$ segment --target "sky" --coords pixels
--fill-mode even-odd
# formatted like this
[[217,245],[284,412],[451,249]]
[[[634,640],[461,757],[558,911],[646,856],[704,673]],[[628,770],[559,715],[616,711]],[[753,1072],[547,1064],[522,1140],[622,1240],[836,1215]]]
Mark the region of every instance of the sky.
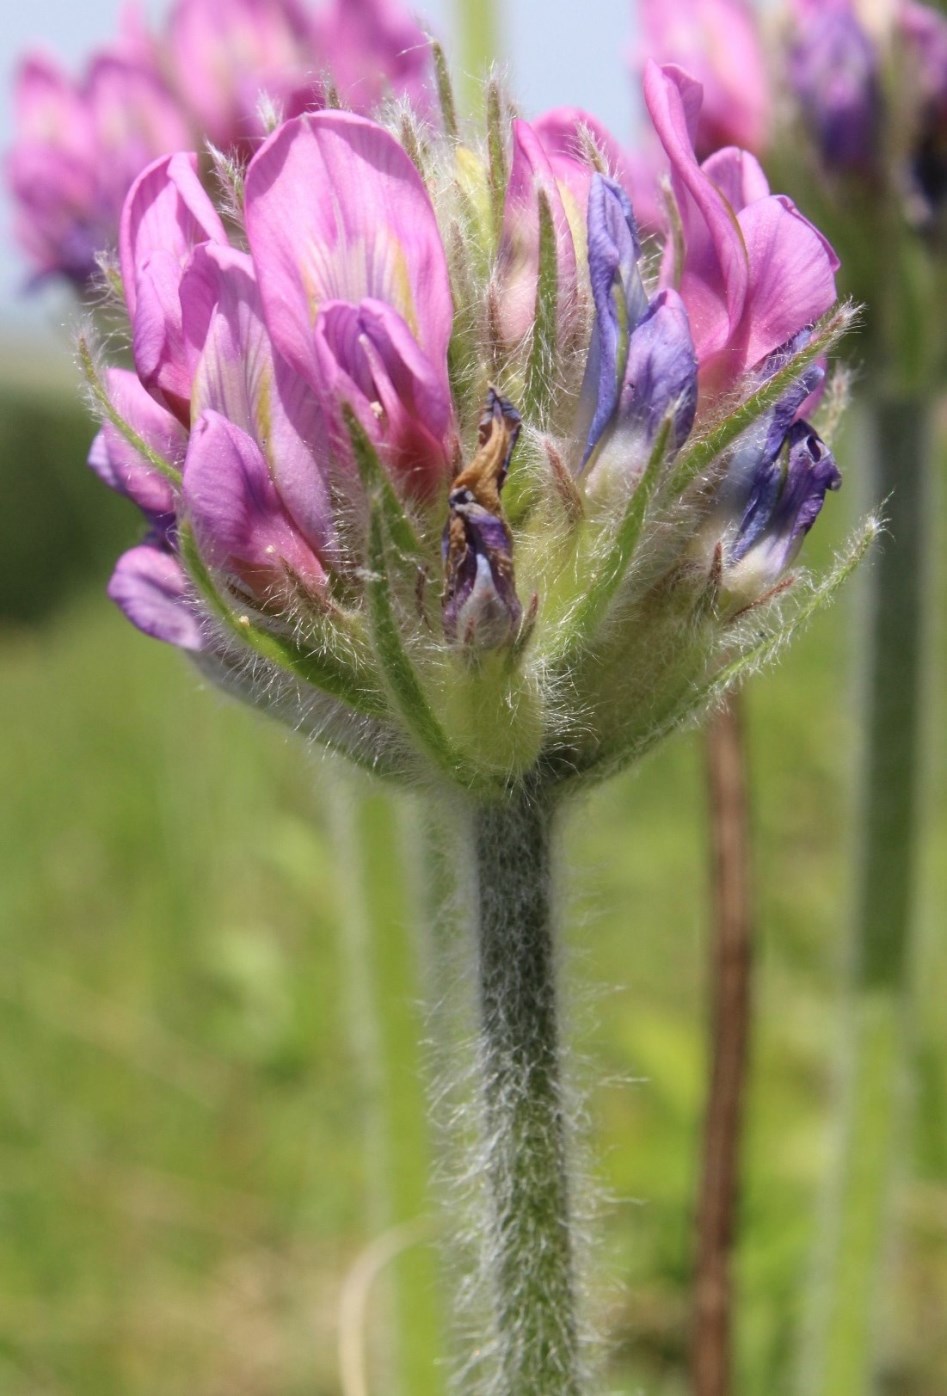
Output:
[[[602,119],[621,139],[629,134],[634,103],[627,65],[632,0],[499,0],[504,61],[509,67],[512,89],[525,115],[536,114],[553,105],[578,105]],[[19,54],[38,45],[52,52],[76,73],[91,49],[113,37],[124,0],[34,0],[27,4],[6,0],[0,6],[0,60],[3,66],[0,108],[0,151],[9,148],[13,133],[11,78]],[[0,336],[6,341],[27,339],[52,353],[68,353],[68,323],[74,307],[64,293],[23,294],[24,268],[12,240],[10,204],[5,191],[0,196]],[[417,9],[443,38],[450,53],[454,0],[427,0]],[[143,6],[150,17],[158,18],[168,6],[167,0],[150,0]]]

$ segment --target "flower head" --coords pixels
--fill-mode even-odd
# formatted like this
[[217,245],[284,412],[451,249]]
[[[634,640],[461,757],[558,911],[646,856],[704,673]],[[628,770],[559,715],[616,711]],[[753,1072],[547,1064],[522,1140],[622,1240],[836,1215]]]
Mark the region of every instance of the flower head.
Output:
[[16,140],[7,157],[6,175],[16,208],[16,235],[37,276],[61,275],[83,289],[97,273],[97,255],[114,247],[122,204],[134,180],[157,156],[209,142],[236,162],[247,160],[266,135],[266,109],[280,118],[323,107],[334,90],[353,111],[370,112],[387,96],[407,97],[422,111],[429,106],[430,42],[396,0],[330,0],[314,12],[304,0],[176,0],[162,32],[153,35],[129,20],[118,42],[92,56],[82,77],[74,81],[50,59],[37,53],[24,58],[16,77]]
[[36,54],[22,61],[15,79],[16,144],[7,156],[6,177],[16,207],[16,234],[38,277],[59,273],[82,287],[96,271],[96,253],[113,242],[122,204],[134,177],[160,152],[187,147],[191,139],[191,127],[153,66],[121,46],[97,54],[78,83],[71,80],[52,59]]
[[[186,155],[161,158],[135,182],[122,217],[121,262],[137,372],[90,373],[106,415],[89,460],[100,476],[142,508],[149,532],[118,564],[110,593],[139,629],[199,654],[204,671],[372,767],[413,777],[434,773],[485,792],[529,772],[551,781],[597,775],[644,750],[669,724],[716,693],[721,652],[739,649],[735,618],[750,606],[763,607],[838,477],[829,454],[799,412],[822,377],[818,362],[845,318],[813,327],[831,301],[833,257],[811,225],[761,186],[756,164],[728,166],[719,188],[692,155],[684,106],[693,88],[672,69],[650,79],[656,123],[673,161],[685,229],[685,274],[653,279],[643,258],[626,177],[609,137],[573,114],[552,114],[531,126],[501,115],[488,143],[427,127],[393,129],[343,109],[302,114],[262,144],[248,167],[242,230],[230,236]],[[728,216],[743,234],[731,247],[720,229]]]

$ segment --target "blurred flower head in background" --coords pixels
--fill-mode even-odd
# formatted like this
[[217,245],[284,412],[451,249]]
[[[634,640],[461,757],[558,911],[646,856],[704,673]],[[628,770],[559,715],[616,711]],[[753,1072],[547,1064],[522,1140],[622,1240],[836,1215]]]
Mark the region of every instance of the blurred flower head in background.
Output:
[[822,356],[846,324],[844,311],[832,318],[837,260],[823,237],[785,197],[772,195],[754,158],[736,150],[708,170],[694,155],[700,87],[679,69],[649,66],[646,83],[649,112],[668,159],[678,231],[655,266],[642,255],[629,164],[608,132],[573,108],[529,122],[512,117],[500,89],[490,86],[486,134],[459,131],[448,99],[439,121],[403,105],[377,120],[340,108],[298,115],[275,130],[255,153],[226,224],[201,181],[197,155],[177,154],[156,160],[134,183],[121,217],[120,268],[135,368],[99,370],[87,345],[82,356],[104,419],[89,461],[106,482],[135,500],[147,520],[146,538],[119,560],[109,592],[139,629],[191,651],[217,680],[374,769],[417,779],[436,772],[468,788],[497,789],[531,771],[551,780],[603,774],[637,755],[724,685],[783,635],[774,598],[791,583],[786,571],[839,473],[803,409],[823,382]]
[[[649,58],[688,66],[699,35],[700,59],[694,74],[729,114],[729,122],[703,120],[697,131],[697,147],[710,158],[724,157],[728,146],[741,143],[763,158],[768,170],[811,213],[841,253],[845,289],[869,308],[861,350],[871,359],[882,339],[900,346],[888,359],[905,388],[929,381],[947,359],[947,341],[939,309],[947,290],[942,273],[947,186],[947,17],[933,7],[907,0],[880,5],[864,0],[789,0],[764,20],[748,6],[683,0],[670,7],[642,0],[638,7],[643,36],[634,58],[640,73]],[[729,97],[737,54],[748,77],[744,90]],[[754,100],[758,87],[772,95],[764,104]],[[704,168],[716,179],[708,159]]]
[[36,277],[63,276],[82,289],[97,276],[97,254],[115,247],[121,205],[136,175],[157,156],[210,143],[238,159],[247,159],[263,138],[267,122],[322,107],[339,97],[354,111],[371,111],[385,96],[408,97],[422,109],[428,100],[430,42],[397,0],[332,0],[316,9],[298,0],[177,0],[160,32],[151,33],[134,11],[127,14],[115,43],[93,55],[80,79],[71,78],[50,55],[28,54],[17,69],[15,93],[16,139],[6,158],[6,176],[16,209],[15,233]]

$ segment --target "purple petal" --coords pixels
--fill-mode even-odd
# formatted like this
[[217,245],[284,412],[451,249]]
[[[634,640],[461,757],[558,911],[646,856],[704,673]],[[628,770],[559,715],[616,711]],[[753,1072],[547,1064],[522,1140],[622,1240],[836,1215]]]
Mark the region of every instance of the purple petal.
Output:
[[443,622],[447,639],[483,649],[496,648],[508,643],[514,637],[522,616],[522,610],[514,585],[512,567],[512,537],[504,520],[473,502],[452,508],[454,527],[463,537],[451,575],[450,587],[443,609]]
[[473,460],[455,479],[449,497],[449,514],[441,545],[445,569],[442,614],[446,637],[467,647],[490,649],[507,645],[514,639],[523,616],[515,585],[512,536],[503,516],[499,501],[521,426],[520,414],[491,387],[479,427],[478,450]]
[[675,452],[690,433],[696,412],[697,398],[697,362],[687,312],[681,296],[667,288],[655,297],[641,321],[631,334],[618,414],[618,430],[637,428],[649,446],[654,442],[666,418],[671,417],[672,425],[668,449]]
[[[719,504],[722,512],[732,516],[745,514],[747,500],[754,492],[757,482],[765,476],[779,456],[790,429],[821,388],[825,374],[824,364],[817,362],[809,365],[766,416],[752,426],[738,441],[730,453],[726,475],[719,492]],[[794,354],[804,348],[811,338],[811,332],[805,329],[771,355],[753,376],[754,385],[759,385],[784,368]]]
[[267,142],[251,163],[246,182],[246,223],[266,317],[275,346],[293,368],[318,389],[320,385],[314,350],[313,326],[319,306],[331,299],[357,304],[367,298],[385,302],[400,315],[447,390],[446,353],[454,319],[445,254],[431,202],[416,168],[395,139],[376,124],[346,112],[326,111],[288,121]]
[[204,411],[192,431],[184,473],[183,502],[202,555],[210,566],[239,577],[255,597],[265,602],[294,588],[295,578],[315,589],[324,584],[325,570],[288,515],[271,479],[265,458],[254,440],[215,411]]
[[826,491],[839,489],[841,475],[830,453],[808,422],[797,422],[790,429],[786,439],[785,454],[767,462],[763,462],[752,485],[735,539],[727,551],[728,572],[734,569],[728,584],[744,587],[750,579],[757,588],[773,584],[791,563],[822,507]]
[[[171,483],[132,446],[118,428],[106,419],[94,440],[88,458],[88,464],[109,487],[130,498],[151,518],[174,514],[176,499]],[[148,446],[170,464],[180,468],[185,454],[187,434],[177,419],[156,403],[141,385],[136,375],[126,370],[113,368],[106,371],[105,386],[110,400],[117,413]]]
[[594,404],[582,462],[584,466],[616,408],[627,362],[629,335],[647,310],[647,300],[638,270],[640,243],[630,203],[621,187],[596,173],[591,182],[588,203],[588,243],[589,275],[595,315],[583,394],[586,404]]
[[144,543],[128,551],[119,558],[108,587],[108,595],[138,629],[147,635],[187,650],[198,651],[205,647],[199,623],[190,601],[186,576],[178,559],[169,552]]

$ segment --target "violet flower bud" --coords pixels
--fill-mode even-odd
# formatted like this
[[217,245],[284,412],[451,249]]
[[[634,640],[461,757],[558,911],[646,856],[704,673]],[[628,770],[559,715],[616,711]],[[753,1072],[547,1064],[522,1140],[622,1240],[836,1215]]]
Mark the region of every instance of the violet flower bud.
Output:
[[826,491],[839,489],[842,479],[833,457],[812,427],[803,420],[792,425],[776,456],[759,460],[735,535],[725,550],[725,586],[729,591],[755,597],[782,577],[799,551],[804,537],[821,511]]
[[588,207],[588,256],[595,315],[583,396],[594,405],[581,465],[584,469],[594,454],[598,474],[649,450],[666,418],[672,423],[667,450],[675,453],[691,431],[697,404],[697,364],[686,311],[677,292],[666,288],[649,301],[638,268],[640,247],[630,202],[620,186],[596,174],[591,183]]
[[448,498],[449,513],[442,546],[445,574],[443,620],[446,638],[480,650],[508,644],[518,629],[523,611],[516,593],[512,559],[513,541],[511,531],[501,513],[500,496],[522,423],[518,411],[491,388],[478,433],[478,450],[472,461],[452,482]]
[[880,58],[876,43],[860,19],[852,0],[796,0],[797,27],[789,50],[789,79],[803,117],[812,130],[826,169],[871,173],[882,156],[879,143],[882,111]]
[[[714,545],[722,544],[722,588],[745,605],[778,583],[799,551],[804,537],[821,511],[826,492],[840,488],[842,478],[832,455],[813,427],[800,415],[819,393],[825,373],[821,363],[812,363],[746,436],[739,440],[729,458],[710,535]],[[758,374],[761,385],[786,366],[811,337],[806,330],[770,358]]]

